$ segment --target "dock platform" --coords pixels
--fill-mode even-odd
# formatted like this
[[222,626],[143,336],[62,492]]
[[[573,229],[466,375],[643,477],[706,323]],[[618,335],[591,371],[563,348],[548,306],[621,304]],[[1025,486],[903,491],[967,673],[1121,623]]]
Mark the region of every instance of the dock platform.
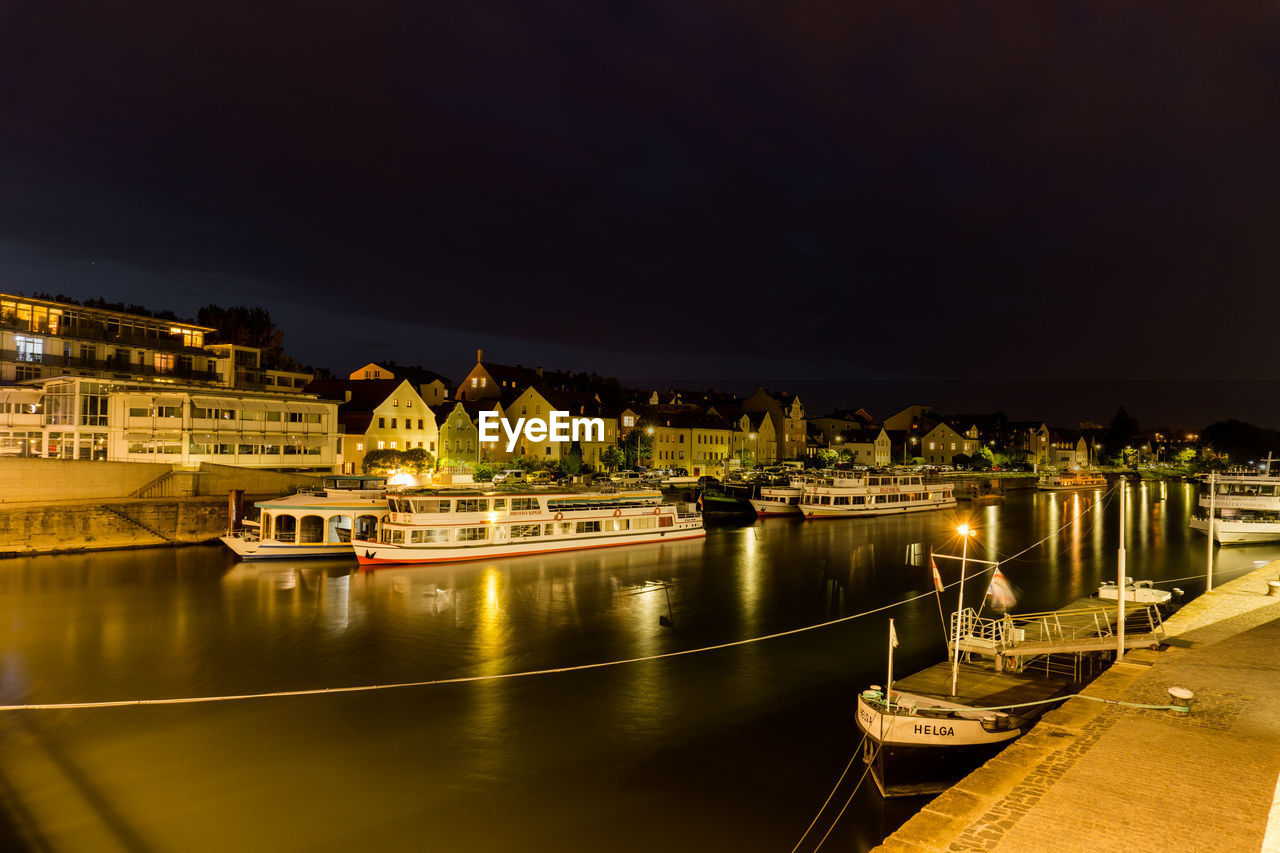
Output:
[[1192,690],[1191,713],[1132,708],[1074,697],[1045,715],[1035,728],[932,801],[876,849],[888,853],[937,851],[1118,850],[1167,853],[1171,845],[1179,850],[1280,853],[1280,657],[1280,597],[1267,595],[1268,584],[1280,575],[1280,560],[1192,600],[1163,624],[1170,640],[1158,650],[1136,650],[1098,677],[1083,693],[1101,699],[1146,704],[1170,704],[1169,687],[1180,686]]

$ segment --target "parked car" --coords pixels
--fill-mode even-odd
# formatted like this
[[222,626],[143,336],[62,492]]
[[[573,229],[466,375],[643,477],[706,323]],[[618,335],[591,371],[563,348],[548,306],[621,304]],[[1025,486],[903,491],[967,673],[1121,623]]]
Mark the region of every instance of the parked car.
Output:
[[549,471],[537,471],[528,475],[525,482],[531,485],[544,485],[556,483],[557,478],[553,472]]
[[614,482],[622,484],[636,484],[640,482],[641,476],[637,471],[620,471],[612,475],[610,479]]
[[526,482],[526,475],[524,471],[519,469],[509,469],[496,474],[493,478],[493,484],[507,484],[522,483]]

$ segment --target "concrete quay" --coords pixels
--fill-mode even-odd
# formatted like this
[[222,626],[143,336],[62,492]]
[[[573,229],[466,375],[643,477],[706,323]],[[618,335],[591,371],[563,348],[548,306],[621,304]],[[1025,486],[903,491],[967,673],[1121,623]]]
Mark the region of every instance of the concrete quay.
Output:
[[1278,579],[1280,560],[1220,586],[1188,603],[1166,622],[1167,643],[1158,650],[1130,651],[1082,692],[1090,696],[1146,704],[1170,704],[1167,688],[1178,685],[1194,691],[1191,713],[1137,709],[1076,699],[1045,715],[1032,731],[933,801],[876,849],[888,853],[939,851],[1106,851],[1166,853],[1171,850],[1280,853],[1280,596],[1267,596],[1268,582]]

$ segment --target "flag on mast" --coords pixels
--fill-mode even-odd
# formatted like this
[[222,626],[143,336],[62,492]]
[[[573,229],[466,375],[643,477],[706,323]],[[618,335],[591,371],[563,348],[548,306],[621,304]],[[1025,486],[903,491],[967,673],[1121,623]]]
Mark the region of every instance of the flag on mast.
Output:
[[930,561],[933,581],[936,591],[941,592],[943,589],[943,584],[934,558],[931,551],[930,556]]
[[1008,610],[1016,604],[1016,597],[1010,584],[998,567],[994,573],[987,592],[993,608],[1000,611]]
[[899,644],[893,620],[889,619],[890,648],[896,648]]

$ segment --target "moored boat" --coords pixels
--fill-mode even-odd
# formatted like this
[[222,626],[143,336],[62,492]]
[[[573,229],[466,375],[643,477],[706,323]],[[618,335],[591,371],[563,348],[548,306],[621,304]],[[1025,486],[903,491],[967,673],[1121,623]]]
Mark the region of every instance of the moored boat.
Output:
[[1037,482],[1036,489],[1044,491],[1063,491],[1068,490],[1106,488],[1106,478],[1100,473],[1087,471],[1064,471],[1066,472],[1049,473],[1042,475]]
[[799,508],[806,518],[871,516],[932,510],[955,506],[954,485],[950,483],[927,483],[922,473],[910,471],[881,472],[867,471],[836,471],[827,476],[815,477],[805,482]]
[[1207,534],[1209,529],[1209,516],[1212,509],[1214,540],[1222,545],[1256,544],[1280,541],[1280,476],[1272,472],[1272,460],[1269,454],[1263,469],[1236,469],[1222,473],[1216,473],[1202,480],[1199,492],[1198,508],[1190,520],[1191,529]]
[[348,557],[353,555],[352,537],[372,535],[380,521],[388,515],[385,493],[387,482],[386,477],[324,476],[321,490],[300,492],[291,496],[255,503],[261,514],[257,521],[247,520],[244,528],[228,532],[219,539],[243,560],[290,558]]
[[619,491],[606,487],[583,491],[534,491],[486,492],[431,491],[387,496],[389,517],[378,525],[376,537],[358,538],[353,542],[357,559],[363,565],[448,562],[689,539],[706,536],[701,514],[692,504],[664,502],[660,492],[652,490]]

